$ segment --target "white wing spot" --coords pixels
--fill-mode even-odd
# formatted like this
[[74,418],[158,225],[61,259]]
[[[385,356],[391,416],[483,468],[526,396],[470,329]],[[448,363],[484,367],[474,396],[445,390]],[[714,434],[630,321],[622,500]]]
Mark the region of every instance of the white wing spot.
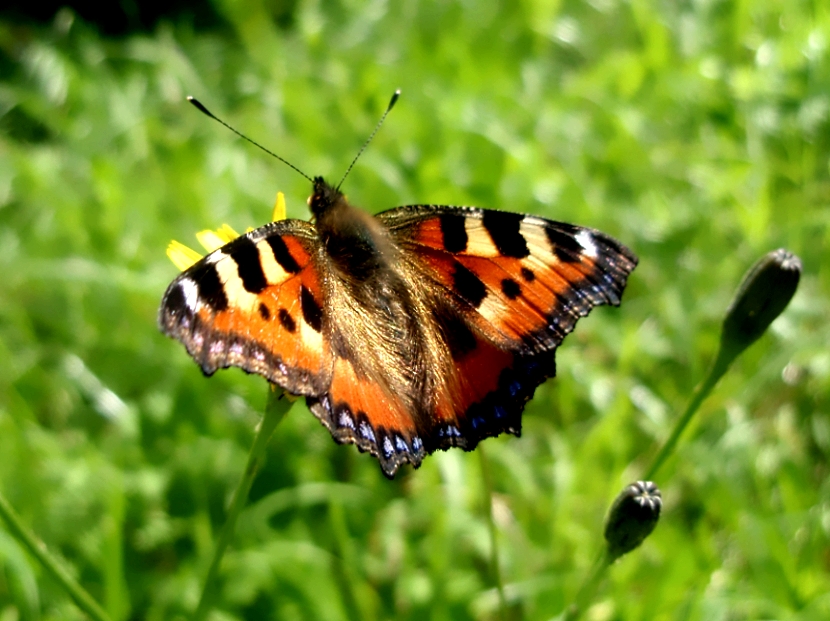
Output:
[[269,285],[275,285],[284,282],[290,276],[277,262],[274,256],[273,251],[265,238],[256,241],[256,246],[259,252],[260,262],[263,272]]
[[477,257],[483,257],[494,258],[500,256],[500,252],[494,243],[490,234],[484,226],[482,220],[470,217],[466,217],[464,224],[468,239],[466,248],[463,254],[473,255]]
[[587,231],[582,230],[574,236],[584,250],[586,255],[592,259],[596,259],[598,255],[598,250],[596,244],[593,239],[593,236]]
[[217,251],[208,257],[209,261],[213,263],[220,280],[224,287],[224,291],[230,305],[243,311],[250,312],[257,308],[259,301],[258,296],[246,290],[242,279],[239,275],[237,260],[221,251]]
[[195,313],[199,310],[200,304],[197,285],[191,278],[182,278],[179,282],[179,286],[183,294],[186,306],[194,313]]
[[354,430],[355,428],[355,424],[353,419],[351,415],[346,411],[341,411],[339,418],[339,426],[344,427]]
[[359,432],[365,439],[375,442],[375,436],[371,426],[365,421],[361,421],[359,428]]
[[552,264],[560,261],[552,251],[545,229],[546,222],[536,217],[530,216],[525,216],[522,221],[520,227],[520,232],[526,241],[532,257],[540,260],[546,264]]
[[383,452],[387,457],[391,455],[394,451],[391,441],[388,437],[384,437],[383,444]]

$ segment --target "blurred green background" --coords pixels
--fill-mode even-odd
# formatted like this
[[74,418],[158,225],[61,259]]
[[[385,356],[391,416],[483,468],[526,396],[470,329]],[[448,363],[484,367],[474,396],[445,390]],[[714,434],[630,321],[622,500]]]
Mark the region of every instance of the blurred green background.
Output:
[[[164,255],[170,238],[195,245],[194,231],[227,223],[240,231],[266,222],[277,190],[285,191],[290,217],[307,218],[308,181],[204,117],[184,101],[191,93],[231,124],[310,173],[338,180],[397,87],[404,95],[344,186],[352,202],[374,212],[409,203],[472,204],[530,213],[601,228],[633,248],[641,257],[620,309],[600,308],[582,321],[558,352],[559,376],[541,387],[525,412],[523,436],[487,440],[482,446],[490,466],[501,570],[511,619],[551,619],[570,602],[601,545],[602,517],[620,488],[639,476],[715,354],[720,319],[744,271],[763,253],[783,245],[805,262],[801,288],[787,311],[727,374],[656,481],[666,498],[662,521],[644,546],[615,565],[586,618],[596,621],[623,619],[830,619],[830,327],[830,7],[825,1],[771,0],[412,2],[333,0],[218,0],[193,9],[174,1],[165,15],[142,15],[137,2],[120,4],[123,20],[86,9],[0,12],[0,488],[28,523],[116,619],[183,619],[194,609],[216,538],[266,400],[266,382],[231,369],[206,380],[181,346],[157,332],[156,306],[176,270]],[[393,483],[383,477],[375,459],[339,445],[301,405],[278,428],[221,573],[215,619],[497,619],[498,612],[479,454],[455,451],[430,456],[418,472],[405,467]],[[5,530],[0,530],[0,621],[84,617]]]

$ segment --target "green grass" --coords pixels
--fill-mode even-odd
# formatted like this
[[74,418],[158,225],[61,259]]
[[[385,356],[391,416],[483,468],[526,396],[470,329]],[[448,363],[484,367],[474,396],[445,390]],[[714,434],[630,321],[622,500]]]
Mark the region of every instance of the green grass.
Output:
[[[617,2],[299,3],[291,26],[278,26],[269,16],[271,2],[215,2],[226,27],[199,33],[184,24],[162,24],[151,34],[108,40],[64,11],[51,27],[0,26],[0,491],[114,620],[186,618],[195,608],[216,540],[266,402],[266,382],[231,369],[206,380],[180,345],[157,332],[155,310],[175,271],[163,253],[172,237],[191,244],[193,232],[227,222],[239,231],[266,222],[277,190],[286,192],[290,217],[307,218],[308,182],[199,114],[183,100],[190,93],[227,121],[311,174],[339,179],[397,87],[404,95],[344,186],[352,202],[374,212],[407,203],[470,204],[526,212],[600,228],[631,246],[641,258],[619,309],[597,308],[559,348],[558,377],[542,386],[525,412],[523,437],[486,440],[501,570],[511,619],[550,620],[572,601],[600,548],[603,516],[619,490],[642,473],[715,355],[721,317],[744,271],[765,252],[783,245],[805,263],[801,287],[789,308],[722,380],[657,478],[665,499],[662,521],[644,545],[611,568],[587,619],[825,619],[830,617],[830,107],[830,9],[822,2]],[[458,451],[438,454],[389,483],[372,458],[336,444],[302,405],[278,427],[222,567],[213,619],[495,619],[499,616],[480,457]],[[66,594],[6,530],[0,530],[0,619],[83,619]]]

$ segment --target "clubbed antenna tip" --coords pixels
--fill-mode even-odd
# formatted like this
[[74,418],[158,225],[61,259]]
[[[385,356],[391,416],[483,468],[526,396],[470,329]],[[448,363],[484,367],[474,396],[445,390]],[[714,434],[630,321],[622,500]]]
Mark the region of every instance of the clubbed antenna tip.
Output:
[[188,101],[204,114],[216,120],[218,120],[204,105],[192,96],[187,96],[187,101]]
[[386,113],[390,111],[397,101],[401,93],[401,89],[397,89],[393,94],[387,107]]

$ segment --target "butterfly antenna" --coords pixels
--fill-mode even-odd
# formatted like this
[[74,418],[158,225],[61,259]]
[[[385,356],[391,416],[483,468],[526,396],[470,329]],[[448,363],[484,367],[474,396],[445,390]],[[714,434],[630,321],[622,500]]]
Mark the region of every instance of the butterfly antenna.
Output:
[[287,165],[294,170],[313,183],[313,179],[285,159],[266,148],[260,144],[249,138],[213,114],[200,102],[192,96],[187,96],[187,100],[197,108],[197,109],[210,118],[216,121],[246,141]]
[[370,143],[382,125],[386,117],[397,101],[401,93],[400,89],[397,89],[393,94],[385,112],[383,114],[372,133],[363,145],[349,166],[336,188],[338,191],[355,164],[366,148]]

